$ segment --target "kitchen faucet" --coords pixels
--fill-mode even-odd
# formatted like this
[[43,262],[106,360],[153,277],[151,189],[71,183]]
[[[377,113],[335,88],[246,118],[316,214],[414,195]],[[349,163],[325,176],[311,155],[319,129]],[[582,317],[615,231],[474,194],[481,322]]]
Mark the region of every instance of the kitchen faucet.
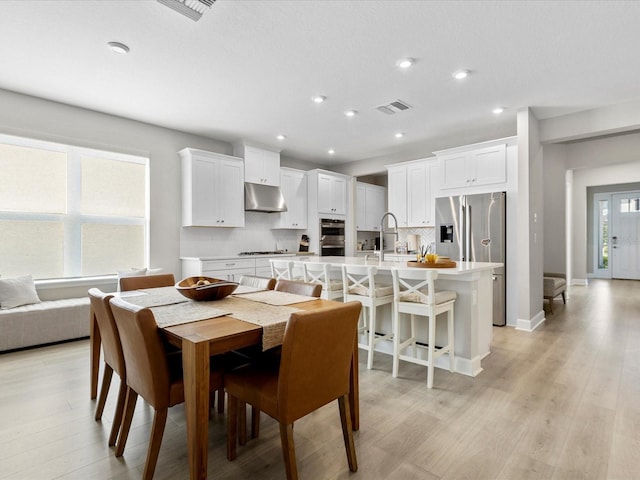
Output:
[[[397,240],[398,238],[398,224],[396,216],[391,212],[389,211],[384,213],[381,219],[380,224],[380,263],[384,262],[384,234],[394,234]],[[384,220],[387,216],[391,216],[394,220],[395,225],[393,231],[384,231]]]

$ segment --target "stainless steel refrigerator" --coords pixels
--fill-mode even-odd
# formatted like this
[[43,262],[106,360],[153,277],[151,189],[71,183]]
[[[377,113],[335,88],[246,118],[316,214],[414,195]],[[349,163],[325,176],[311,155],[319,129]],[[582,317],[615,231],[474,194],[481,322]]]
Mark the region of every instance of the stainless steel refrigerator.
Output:
[[479,262],[493,262],[504,263],[504,267],[494,269],[492,277],[493,281],[493,325],[502,326],[506,324],[506,284],[505,280],[506,264],[506,192],[493,192],[485,194],[462,195],[436,199],[436,216],[437,224],[435,249],[437,254],[448,256],[453,260]]

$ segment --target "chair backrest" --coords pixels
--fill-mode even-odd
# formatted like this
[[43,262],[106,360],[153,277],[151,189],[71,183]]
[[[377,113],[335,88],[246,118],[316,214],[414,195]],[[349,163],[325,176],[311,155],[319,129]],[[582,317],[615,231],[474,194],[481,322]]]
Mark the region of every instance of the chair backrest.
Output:
[[304,281],[308,283],[316,283],[321,284],[323,289],[328,290],[330,289],[329,280],[330,282],[329,264],[321,263],[303,262]]
[[349,295],[374,296],[375,294],[375,276],[377,272],[377,267],[373,266],[349,265],[342,265],[343,287],[344,299],[347,300]]
[[274,290],[276,283],[276,279],[274,278],[256,276],[244,275],[240,279],[239,284],[242,285],[258,288],[262,288],[268,290]]
[[413,303],[420,303],[433,306],[435,303],[435,291],[434,282],[438,276],[438,272],[434,270],[418,268],[399,268],[397,269],[393,268],[392,273],[394,296],[395,302],[401,302],[404,298]]
[[322,285],[317,283],[309,283],[298,281],[281,279],[276,282],[275,290],[285,292],[313,297],[320,298],[322,291]]
[[111,294],[107,294],[96,288],[91,288],[88,293],[90,299],[92,314],[95,318],[97,322],[103,349],[104,361],[114,369],[123,381],[125,380],[125,363],[120,338],[110,305],[110,300],[114,296]]
[[282,279],[291,280],[292,278],[293,261],[284,260],[270,259],[271,270],[272,272],[272,277],[278,280]]
[[153,314],[150,309],[136,306],[115,297],[110,300],[111,307],[120,337],[127,371],[127,384],[150,404],[157,409],[170,407],[170,375],[166,351]]
[[173,274],[159,274],[157,275],[147,275],[126,277],[122,277],[119,279],[120,291],[128,291],[149,288],[153,288],[169,286],[175,286],[175,279]]
[[278,408],[280,416],[287,424],[350,392],[349,391],[350,366],[355,343],[358,319],[362,305],[355,301],[338,306],[315,311],[293,313],[288,321],[283,340],[278,385]]

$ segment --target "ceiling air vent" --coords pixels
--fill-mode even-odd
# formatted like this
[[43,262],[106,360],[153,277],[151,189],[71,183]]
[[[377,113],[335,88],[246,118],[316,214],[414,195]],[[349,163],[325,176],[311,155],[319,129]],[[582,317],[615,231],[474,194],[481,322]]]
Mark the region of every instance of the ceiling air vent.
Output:
[[387,104],[383,104],[375,108],[379,111],[386,114],[391,115],[413,108],[402,100],[396,100]]
[[156,0],[160,3],[170,8],[195,21],[198,21],[205,12],[208,11],[216,0]]

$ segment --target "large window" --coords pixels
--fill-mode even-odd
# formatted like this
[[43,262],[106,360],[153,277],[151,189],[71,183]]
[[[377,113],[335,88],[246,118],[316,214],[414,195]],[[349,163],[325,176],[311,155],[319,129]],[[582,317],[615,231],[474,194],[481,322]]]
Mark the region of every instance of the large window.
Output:
[[0,135],[0,275],[7,277],[29,274],[38,279],[73,277],[113,274],[117,271],[146,265],[148,238],[148,162],[146,158]]

